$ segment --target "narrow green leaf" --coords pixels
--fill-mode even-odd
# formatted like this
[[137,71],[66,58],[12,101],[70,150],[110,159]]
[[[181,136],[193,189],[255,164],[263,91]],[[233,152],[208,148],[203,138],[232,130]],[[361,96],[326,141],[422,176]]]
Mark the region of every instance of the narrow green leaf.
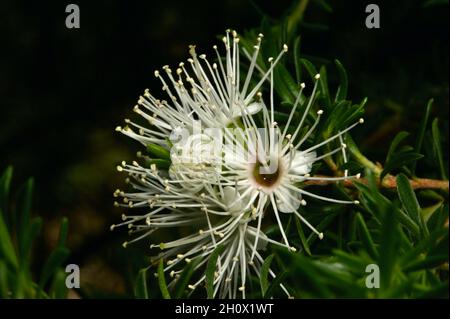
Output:
[[432,124],[432,135],[434,148],[435,152],[439,165],[440,172],[441,178],[447,180],[446,168],[445,167],[441,146],[441,141],[440,134],[438,126],[438,118],[435,118]]
[[319,85],[321,93],[321,95],[325,102],[325,106],[328,108],[332,107],[331,106],[331,100],[328,85],[327,72],[325,67],[323,65],[320,69],[320,74]]
[[439,266],[443,264],[448,261],[449,256],[444,254],[445,255],[440,255],[428,256],[424,259],[415,261],[409,264],[402,269],[406,272],[408,272],[417,271],[427,269],[431,269]]
[[314,79],[315,75],[318,73],[316,69],[312,63],[310,61],[303,58],[299,60],[303,65],[307,71],[309,73],[310,77]]
[[67,248],[63,247],[56,247],[52,252],[47,260],[44,265],[41,274],[39,282],[39,286],[41,290],[43,289],[48,280],[52,277],[67,258],[71,252]]
[[432,248],[436,246],[436,244],[440,238],[447,234],[448,236],[448,229],[442,228],[444,229],[438,229],[432,232],[431,232],[429,236],[424,238],[417,244],[411,249],[407,252],[401,257],[401,264],[405,265],[409,264],[418,259],[423,254],[428,254]]
[[286,276],[287,274],[286,270],[284,270],[280,272],[282,273],[278,273],[269,286],[266,291],[264,298],[268,298],[272,297],[274,293],[276,288],[278,288]]
[[396,179],[397,187],[397,191],[401,202],[406,212],[411,219],[420,226],[421,230],[424,234],[428,234],[425,224],[421,215],[421,209],[419,203],[411,185],[407,177],[403,174],[399,174]]
[[397,153],[393,155],[392,156],[389,161],[390,162],[386,162],[383,170],[380,175],[380,179],[383,179],[386,175],[394,170],[399,168],[411,162],[421,158],[424,157],[422,156],[424,155],[411,152],[404,152],[400,153]]
[[[422,146],[428,122],[429,116],[431,112],[432,107],[434,100],[430,99],[427,104],[426,108],[425,113],[423,116],[420,124],[418,133],[415,146],[415,152],[417,153],[421,153]],[[411,169],[414,175],[417,162],[418,161],[414,161],[411,166]]]
[[361,214],[357,212],[356,217],[356,219],[358,223],[360,232],[361,239],[366,249],[369,254],[374,260],[378,260],[378,253],[377,248],[376,248],[371,235],[363,218]]
[[379,258],[379,262],[381,274],[381,285],[386,291],[389,290],[394,272],[394,268],[396,263],[398,252],[399,240],[400,238],[398,230],[398,220],[394,208],[391,204],[391,208],[384,209],[384,213],[380,237]]
[[173,290],[173,295],[175,299],[177,299],[182,298],[185,291],[193,274],[194,274],[195,267],[197,266],[200,261],[200,259],[194,259],[194,260],[187,264],[177,280],[177,281]]
[[391,159],[395,152],[399,144],[408,136],[409,136],[409,133],[404,131],[400,131],[394,138],[391,143],[387,154],[385,162],[389,162],[390,158]]
[[30,257],[33,245],[34,240],[37,238],[41,231],[42,227],[43,221],[41,217],[37,217],[33,219],[32,220],[29,227],[28,237],[24,244],[23,248],[22,246],[21,258],[20,263],[27,268],[30,263]]
[[278,84],[275,87],[275,89],[282,100],[290,103],[294,103],[294,102],[299,90],[299,86],[292,77],[289,71],[283,65],[279,65],[274,71],[274,82]]
[[67,274],[61,269],[56,272],[56,273],[50,289],[49,291],[49,295],[51,298],[58,299],[65,299],[67,298],[68,290],[66,283]]
[[335,59],[335,63],[338,71],[340,82],[340,84],[337,90],[335,98],[335,102],[338,102],[342,100],[345,100],[347,96],[348,86],[348,78],[347,73],[345,69],[339,60]]
[[3,257],[9,264],[15,268],[19,267],[18,266],[18,262],[16,254],[10,235],[7,227],[3,218],[3,213],[0,208],[0,256],[4,256]]
[[324,0],[312,0],[323,9],[329,13],[332,13],[333,11],[332,7]]
[[8,166],[7,168],[0,179],[0,211],[2,211],[3,216],[5,224],[9,223],[8,222],[7,216],[8,206],[8,202],[10,186],[13,172],[13,170],[12,166]]
[[144,269],[139,270],[135,283],[134,288],[134,293],[136,298],[139,299],[148,299],[147,277],[147,268],[142,268]]
[[160,259],[160,261],[158,267],[158,281],[160,289],[161,292],[164,299],[171,299],[170,295],[166,282],[165,278],[164,269],[163,259]]
[[301,40],[300,36],[299,36],[295,38],[294,42],[293,53],[294,57],[294,61],[296,76],[297,83],[300,83],[302,80],[301,70],[300,55],[300,48]]
[[29,221],[32,202],[32,198],[33,192],[34,182],[32,178],[30,178],[23,187],[21,191],[20,190],[18,209],[18,228],[17,233],[19,241],[19,258],[21,259],[25,257],[26,252],[24,251],[25,247],[28,247],[32,244],[28,242],[31,240],[30,235],[30,223]]
[[397,211],[398,215],[399,222],[407,228],[414,236],[419,237],[420,235],[421,230],[420,226],[416,223],[415,223],[413,219],[402,210],[399,209],[395,211]]
[[4,260],[0,258],[0,299],[2,299],[11,298],[10,293],[9,295],[10,289],[8,279],[8,266],[4,261]]
[[297,218],[295,218],[295,220],[299,237],[301,241],[302,245],[304,249],[308,255],[311,255],[311,253],[308,242],[305,236],[300,220]]
[[224,249],[225,247],[221,245],[218,245],[211,254],[208,260],[208,261],[205,274],[205,280],[207,293],[207,297],[208,299],[212,299],[214,294],[214,282],[216,267],[217,262],[220,255]]
[[59,235],[58,244],[60,246],[65,246],[66,244],[68,234],[69,224],[68,219],[67,217],[63,217],[61,222]]
[[449,284],[448,279],[447,281],[429,289],[426,291],[422,293],[417,296],[418,299],[428,299],[445,298],[449,299]]
[[275,255],[271,254],[264,261],[261,268],[260,277],[260,283],[262,295],[264,297],[267,291],[269,284],[268,285],[269,280],[269,278],[268,280],[270,266]]

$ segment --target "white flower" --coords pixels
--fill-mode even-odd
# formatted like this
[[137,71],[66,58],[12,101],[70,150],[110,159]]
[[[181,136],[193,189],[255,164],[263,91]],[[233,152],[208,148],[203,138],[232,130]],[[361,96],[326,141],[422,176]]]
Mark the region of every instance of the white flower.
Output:
[[[197,119],[203,127],[218,128],[224,128],[231,124],[237,124],[236,120],[244,114],[249,115],[259,112],[263,106],[254,98],[273,68],[287,50],[286,45],[268,71],[264,73],[256,84],[252,86],[251,82],[255,68],[260,70],[256,63],[258,57],[263,34],[259,35],[252,54],[248,71],[244,78],[240,71],[240,60],[239,37],[235,31],[228,30],[223,40],[226,55],[222,58],[216,46],[213,47],[217,56],[217,63],[210,63],[204,54],[198,56],[195,50],[195,45],[190,47],[190,56],[187,65],[182,62],[174,73],[169,66],[162,67],[166,77],[162,76],[160,71],[154,71],[155,76],[162,82],[162,89],[167,95],[167,100],[154,98],[146,89],[144,95],[140,97],[133,110],[149,122],[150,128],[144,127],[127,119],[125,128],[119,127],[115,129],[137,140],[145,145],[153,143],[170,148],[167,143],[167,139],[175,130],[185,129],[193,133],[193,124]],[[245,79],[242,84],[241,78]]]
[[[296,251],[289,243],[279,213],[293,213],[321,238],[323,234],[316,230],[298,211],[299,205],[306,205],[305,196],[337,203],[353,203],[357,202],[324,197],[304,190],[303,183],[312,180],[342,180],[359,177],[359,175],[349,176],[347,170],[342,177],[321,178],[310,175],[313,163],[340,152],[347,162],[343,135],[363,120],[361,120],[322,142],[305,149],[304,144],[315,130],[323,112],[318,109],[315,121],[304,134],[302,128],[314,104],[319,78],[317,74],[311,95],[306,102],[300,123],[292,123],[306,85],[302,84],[284,129],[280,129],[274,118],[273,69],[287,50],[286,44],[276,59],[270,58],[268,70],[264,72],[256,63],[263,35],[258,36],[252,55],[246,54],[251,61],[246,76],[240,74],[239,36],[233,31],[228,31],[224,38],[225,54],[223,61],[215,46],[217,63],[210,64],[204,55],[197,56],[194,45],[190,49],[189,69],[182,62],[174,74],[168,66],[163,67],[166,77],[155,71],[155,75],[161,82],[169,100],[158,100],[146,90],[134,110],[150,123],[148,128],[126,119],[127,126],[116,129],[145,145],[156,144],[170,152],[170,168],[157,168],[154,160],[145,155],[138,154],[144,164],[136,163],[119,165],[117,170],[129,173],[127,180],[134,190],[128,192],[118,190],[113,194],[123,200],[115,206],[136,208],[147,212],[134,215],[123,215],[123,223],[110,227],[127,226],[136,237],[124,245],[146,238],[158,229],[183,229],[183,235],[171,241],[152,243],[149,247],[163,250],[156,258],[167,261],[164,270],[174,278],[169,285],[174,285],[186,262],[197,261],[196,270],[204,268],[211,253],[221,244],[224,248],[218,259],[214,287],[214,296],[236,298],[240,292],[242,297],[246,296],[246,282],[249,271],[259,275],[263,261],[261,252],[269,242]],[[269,206],[271,206],[283,239],[283,243],[267,237],[262,230],[262,220]],[[266,106],[259,91],[267,79],[270,84],[270,108]],[[320,147],[336,141],[340,144],[333,150],[320,155]],[[206,280],[203,273],[190,287],[194,289]],[[261,75],[255,85],[250,84],[256,68]],[[263,119],[262,127],[258,127],[258,117]],[[211,134],[210,129],[220,131],[218,135]],[[270,269],[269,273],[274,279],[275,273]],[[280,285],[289,297],[286,287]]]
[[[226,186],[218,192],[208,185],[203,188],[204,192],[197,194],[189,193],[174,180],[168,178],[152,164],[150,169],[144,168],[135,162],[131,165],[123,162],[117,169],[130,175],[129,182],[136,191],[128,193],[118,189],[113,195],[117,197],[122,197],[123,203],[116,202],[116,206],[135,208],[151,208],[147,213],[138,215],[123,215],[123,223],[111,226],[111,230],[120,226],[127,226],[130,234],[136,236],[133,240],[123,243],[124,248],[132,243],[145,238],[158,229],[178,229],[182,228],[190,233],[174,240],[150,245],[150,248],[155,248],[162,251],[156,258],[166,260],[164,271],[169,273],[172,278],[169,287],[173,286],[187,263],[196,262],[196,269],[204,268],[212,251],[221,244],[224,248],[218,259],[216,274],[214,281],[214,295],[223,298],[237,298],[239,293],[245,299],[246,291],[245,285],[248,273],[253,272],[259,277],[264,257],[257,251],[264,250],[268,242],[274,242],[261,231],[248,224],[255,219],[254,211],[241,206],[241,197],[236,188]],[[193,290],[205,281],[205,275],[201,274],[197,281],[188,286]],[[275,279],[275,273],[270,269],[269,274]],[[285,287],[280,285],[287,295],[290,296]],[[255,238],[258,238],[257,248],[254,246]]]
[[[314,228],[298,211],[299,206],[308,204],[303,197],[310,197],[329,202],[347,204],[358,203],[358,201],[341,200],[318,195],[304,189],[302,183],[311,180],[331,180],[336,181],[359,178],[360,174],[349,176],[346,169],[343,177],[315,177],[310,175],[313,163],[337,153],[341,152],[345,161],[347,161],[346,146],[343,142],[343,135],[357,125],[363,123],[362,119],[343,130],[321,142],[303,150],[303,145],[315,130],[324,111],[318,109],[315,121],[302,137],[300,133],[316,97],[316,92],[320,75],[315,75],[315,83],[299,123],[294,125],[292,122],[295,112],[299,105],[305,84],[300,84],[300,89],[284,129],[280,129],[274,119],[273,85],[271,69],[270,109],[261,101],[264,123],[263,128],[259,128],[252,116],[244,113],[241,119],[245,129],[235,134],[225,134],[225,166],[227,170],[220,175],[222,185],[234,185],[248,204],[243,206],[254,205],[258,221],[257,232],[260,231],[261,220],[268,205],[272,206],[284,243],[277,243],[290,249],[296,249],[290,245],[284,230],[279,213],[293,213],[322,239],[324,234]],[[337,148],[318,156],[317,151],[323,146],[336,141],[340,144]],[[255,236],[254,248],[257,246],[258,236]],[[294,133],[288,134],[288,129],[293,129]]]
[[[266,80],[276,63],[286,51],[286,46],[267,72],[263,73],[255,86],[250,84],[255,69],[262,36],[258,36],[245,80],[241,83],[239,39],[235,32],[228,31],[223,40],[226,53],[223,62],[216,48],[218,62],[211,65],[204,55],[197,56],[194,45],[190,48],[189,70],[182,62],[174,75],[169,67],[164,67],[166,78],[162,77],[159,71],[154,72],[169,97],[168,101],[154,98],[147,89],[133,110],[149,122],[149,128],[126,119],[127,126],[116,129],[146,145],[153,143],[166,148],[170,153],[170,168],[161,170],[155,164],[123,163],[116,168],[128,174],[127,181],[134,190],[127,192],[118,189],[113,195],[123,200],[115,202],[115,206],[137,209],[146,213],[122,215],[123,222],[110,227],[126,226],[135,238],[124,243],[124,247],[134,242],[146,238],[159,229],[174,229],[174,236],[182,228],[183,235],[171,241],[150,244],[150,248],[163,250],[156,258],[166,261],[164,269],[173,279],[168,286],[173,286],[187,263],[197,261],[196,269],[204,268],[211,253],[221,244],[225,248],[218,258],[214,289],[214,296],[234,298],[247,295],[245,286],[249,271],[259,275],[263,261],[259,251],[264,249],[268,242],[273,242],[261,230],[249,225],[256,217],[252,202],[233,185],[222,184],[223,165],[221,143],[195,128],[198,123],[202,127],[223,129],[229,126],[238,126],[238,122],[243,115],[250,116],[262,110],[262,104],[257,95],[259,89]],[[194,289],[206,280],[203,273],[189,288]],[[138,156],[144,162],[151,162],[151,158],[139,152]],[[275,278],[275,273],[270,269],[269,275]],[[288,292],[284,286],[280,285],[288,296]]]

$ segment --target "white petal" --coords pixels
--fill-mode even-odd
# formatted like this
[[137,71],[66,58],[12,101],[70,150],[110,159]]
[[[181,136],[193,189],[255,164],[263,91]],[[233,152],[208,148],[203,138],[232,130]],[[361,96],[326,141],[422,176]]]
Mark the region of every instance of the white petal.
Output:
[[316,158],[316,152],[305,153],[299,152],[301,151],[296,151],[293,159],[291,165],[289,172],[293,174],[303,175],[308,174],[311,170],[314,158]]
[[258,102],[253,102],[255,103],[250,103],[246,108],[246,110],[247,114],[252,115],[258,113],[262,108],[262,104]]
[[227,186],[223,188],[224,197],[223,198],[223,202],[228,208],[229,212],[233,215],[237,215],[242,212],[241,211],[243,207],[244,204],[239,192],[237,192],[235,188],[230,186]]
[[281,186],[275,193],[276,200],[277,204],[277,207],[280,212],[287,213],[291,213],[295,211],[299,208],[301,201],[301,195],[286,188]]

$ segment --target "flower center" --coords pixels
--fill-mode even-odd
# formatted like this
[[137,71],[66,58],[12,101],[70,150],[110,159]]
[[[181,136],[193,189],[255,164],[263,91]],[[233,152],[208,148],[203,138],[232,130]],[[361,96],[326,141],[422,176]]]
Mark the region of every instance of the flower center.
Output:
[[[278,164],[274,171],[270,169],[272,168],[269,161],[268,166],[268,168],[264,167],[264,165],[258,162],[254,165],[253,172],[253,176],[255,180],[256,183],[264,187],[269,187],[269,188],[273,186],[278,182],[281,175],[281,169],[280,164],[279,166]],[[270,171],[267,173],[263,172],[265,171]]]

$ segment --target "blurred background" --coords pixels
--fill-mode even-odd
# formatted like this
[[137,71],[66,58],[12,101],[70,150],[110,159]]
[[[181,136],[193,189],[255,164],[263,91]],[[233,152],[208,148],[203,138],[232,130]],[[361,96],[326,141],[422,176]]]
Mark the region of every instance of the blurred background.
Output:
[[[69,246],[72,252],[70,260],[82,267],[82,285],[89,288],[84,293],[123,297],[132,295],[129,284],[139,268],[146,264],[146,255],[140,246],[125,250],[120,245],[127,232],[109,232],[109,225],[120,220],[121,210],[113,207],[113,190],[124,187],[123,177],[114,168],[121,160],[132,160],[140,145],[113,131],[125,118],[133,116],[132,108],[145,87],[160,97],[160,84],[153,76],[153,71],[166,64],[174,65],[188,58],[188,45],[196,44],[199,52],[209,50],[227,27],[242,31],[259,26],[263,16],[278,20],[294,5],[295,1],[200,0],[182,1],[121,1],[117,0],[75,1],[81,12],[81,29],[67,29],[65,7],[72,2],[58,1],[41,2],[4,0],[0,6],[0,169],[14,165],[14,185],[33,175],[36,182],[33,214],[44,216],[45,235],[36,252],[36,268],[40,267],[40,253],[46,253],[54,246],[61,217],[68,216],[70,221]],[[443,138],[444,150],[448,150],[448,6],[437,1],[327,1],[332,11],[321,1],[310,0],[300,30],[303,55],[320,64],[329,64],[337,57],[348,71],[350,83],[349,96],[356,102],[368,97],[366,134],[354,137],[369,157],[382,162],[390,141],[399,130],[415,131],[429,98],[435,98],[432,117],[440,117],[440,128],[446,132]],[[365,8],[368,3],[378,3],[381,11],[381,29],[367,29]],[[329,71],[331,82],[336,78],[335,71]]]

